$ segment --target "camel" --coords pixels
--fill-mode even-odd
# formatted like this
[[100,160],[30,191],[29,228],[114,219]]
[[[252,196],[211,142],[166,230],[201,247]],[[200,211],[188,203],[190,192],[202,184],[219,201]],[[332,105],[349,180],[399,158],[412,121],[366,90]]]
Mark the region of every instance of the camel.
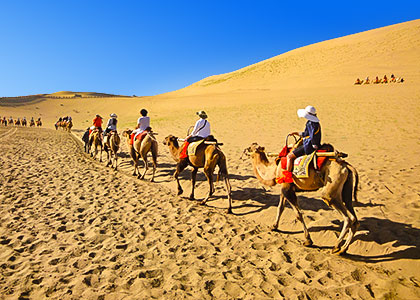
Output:
[[13,119],[11,116],[8,121],[9,126],[10,125],[13,125],[14,123]]
[[71,132],[71,128],[73,127],[73,124],[71,120],[67,122],[66,121],[65,127],[64,129],[69,132]]
[[189,164],[193,167],[191,179],[192,183],[192,190],[189,199],[194,200],[194,191],[196,180],[196,175],[199,168],[204,168],[204,173],[210,186],[208,194],[204,200],[199,203],[203,206],[213,194],[215,190],[213,180],[213,173],[216,166],[220,167],[219,168],[218,178],[223,178],[228,196],[229,207],[227,213],[232,213],[232,206],[231,187],[228,175],[226,157],[217,144],[207,144],[203,143],[196,149],[196,155],[188,157],[188,164],[180,163],[180,153],[182,150],[178,143],[178,138],[172,135],[170,135],[165,138],[163,143],[168,146],[170,154],[177,164],[176,170],[173,176],[176,179],[178,187],[178,195],[182,195],[183,190],[180,184],[178,176]]
[[[285,206],[285,202],[288,201],[296,214],[298,220],[302,223],[304,231],[305,239],[304,246],[311,246],[313,243],[303,219],[303,217],[297,201],[296,191],[313,191],[323,188],[322,199],[330,206],[337,210],[344,219],[344,224],[341,232],[331,253],[344,254],[347,250],[359,225],[355,212],[352,205],[353,195],[356,202],[357,198],[358,174],[355,168],[339,157],[335,157],[326,161],[320,170],[314,170],[312,162],[309,171],[309,178],[297,178],[293,175],[294,183],[284,183],[280,184],[281,190],[276,219],[272,230],[278,230],[280,218]],[[277,185],[275,180],[284,171],[281,167],[281,163],[269,162],[263,147],[259,146],[255,143],[243,151],[251,156],[254,172],[258,180],[265,185],[272,186]],[[343,245],[341,245],[346,234],[347,238]],[[333,149],[331,145],[326,145],[330,148],[328,151]]]
[[102,141],[100,135],[102,134],[98,131],[100,130],[95,130],[90,134],[89,139],[89,148],[91,149],[92,146],[94,146],[94,155],[92,150],[90,151],[91,153],[91,155],[95,160],[98,153],[98,146],[100,149],[100,162],[102,162]]
[[16,121],[15,119],[14,125],[16,126],[20,126],[21,124],[19,117]]
[[104,142],[104,149],[107,154],[107,160],[108,162],[106,166],[112,165],[110,166],[114,169],[113,164],[112,158],[114,155],[115,169],[116,171],[117,169],[117,157],[118,159],[117,153],[119,149],[120,143],[120,138],[117,132],[115,131],[111,131],[109,136],[108,136]]
[[[147,171],[148,171],[148,161],[147,156],[150,151],[152,155],[152,176],[150,180],[152,183],[154,180],[155,172],[157,167],[158,143],[152,132],[150,130],[141,142],[136,139],[132,146],[130,143],[132,130],[123,130],[123,136],[126,137],[127,144],[130,151],[130,155],[134,163],[134,169],[133,176],[136,176],[138,172],[138,179],[144,179]],[[144,172],[140,176],[139,163],[139,158],[141,157],[144,163]]]
[[36,126],[39,127],[41,127],[42,126],[42,122],[40,117],[36,122]]
[[27,127],[27,120],[26,119],[22,119],[21,124],[22,126]]

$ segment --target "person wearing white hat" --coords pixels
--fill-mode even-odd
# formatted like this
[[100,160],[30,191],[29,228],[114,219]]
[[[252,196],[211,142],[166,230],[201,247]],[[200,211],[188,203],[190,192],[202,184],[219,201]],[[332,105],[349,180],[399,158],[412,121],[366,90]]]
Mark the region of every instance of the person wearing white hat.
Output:
[[117,125],[118,119],[117,121],[117,116],[115,113],[111,113],[113,114],[110,114],[110,118],[107,123],[106,127],[103,133],[104,141],[104,143],[108,142],[106,140],[108,137],[108,133],[110,133],[112,131],[117,131]]
[[200,117],[200,119],[196,121],[194,128],[190,135],[186,139],[183,145],[183,149],[180,154],[180,159],[185,159],[188,157],[187,152],[188,145],[193,142],[195,142],[204,139],[210,135],[211,133],[210,128],[210,124],[207,119],[208,117],[205,111],[199,111],[195,113]]
[[298,117],[308,119],[304,131],[300,133],[296,132],[290,133],[299,136],[303,138],[303,144],[292,151],[287,155],[287,170],[283,172],[283,176],[276,182],[281,183],[285,182],[288,183],[292,183],[293,181],[292,175],[293,163],[296,158],[304,155],[308,155],[320,148],[321,144],[321,130],[320,121],[317,116],[315,107],[309,105],[304,109],[298,109],[297,112]]

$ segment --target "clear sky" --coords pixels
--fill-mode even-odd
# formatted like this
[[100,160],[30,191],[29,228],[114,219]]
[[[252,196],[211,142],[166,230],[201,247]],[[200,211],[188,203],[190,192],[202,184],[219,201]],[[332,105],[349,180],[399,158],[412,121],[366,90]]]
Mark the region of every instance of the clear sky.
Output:
[[0,96],[13,96],[64,91],[84,91],[131,95],[154,95],[182,88],[211,75],[229,72],[297,48],[317,42],[384,26],[420,18],[420,0],[332,1],[270,1],[260,0],[222,1],[180,0],[116,1],[70,0],[66,1],[22,0],[0,0]]

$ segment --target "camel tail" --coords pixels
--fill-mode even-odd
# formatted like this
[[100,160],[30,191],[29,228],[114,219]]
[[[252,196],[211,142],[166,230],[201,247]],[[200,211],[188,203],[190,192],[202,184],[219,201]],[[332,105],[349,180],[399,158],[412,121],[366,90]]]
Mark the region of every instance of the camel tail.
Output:
[[358,183],[358,177],[357,172],[354,167],[350,167],[352,168],[348,168],[350,174],[348,175],[343,187],[342,193],[342,197],[344,204],[348,210],[356,219],[357,221],[357,217],[353,207],[353,196],[355,200],[357,200],[356,195]]
[[220,178],[221,179],[228,178],[228,174],[226,158],[222,152],[219,152],[219,158],[217,164],[219,168],[219,172],[218,172],[216,181],[218,182]]
[[152,144],[151,148],[153,164],[156,166],[157,164],[158,148],[158,144],[155,138],[153,141],[152,139]]
[[358,173],[355,167],[350,164],[346,162],[346,165],[349,171],[351,172],[354,179],[353,192],[353,196],[354,202],[358,203],[357,192],[358,194],[359,177]]

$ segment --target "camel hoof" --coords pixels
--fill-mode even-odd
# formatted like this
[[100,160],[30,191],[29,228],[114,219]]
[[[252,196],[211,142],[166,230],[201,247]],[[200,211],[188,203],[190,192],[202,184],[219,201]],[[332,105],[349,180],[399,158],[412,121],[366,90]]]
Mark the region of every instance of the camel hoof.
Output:
[[336,246],[335,245],[331,252],[333,254],[340,254],[341,248]]
[[313,241],[309,238],[308,240],[307,238],[303,244],[305,247],[309,247],[313,245]]

